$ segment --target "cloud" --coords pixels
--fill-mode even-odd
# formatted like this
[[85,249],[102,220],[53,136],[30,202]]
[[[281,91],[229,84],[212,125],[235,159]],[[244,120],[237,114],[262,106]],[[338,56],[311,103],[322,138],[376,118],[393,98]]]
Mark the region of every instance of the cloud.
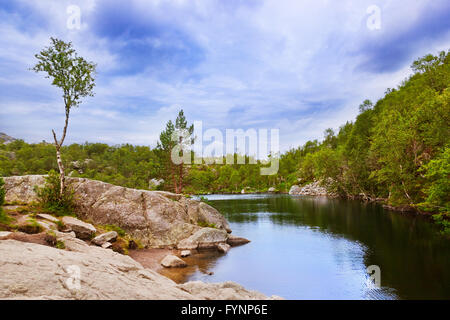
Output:
[[[80,107],[72,111],[67,142],[101,141],[113,144],[124,143],[155,145],[160,132],[169,119],[174,119],[178,110],[183,108],[189,121],[202,120],[204,129],[217,128],[225,132],[225,128],[279,128],[282,150],[304,143],[309,139],[320,139],[324,130],[330,126],[335,129],[357,115],[359,105],[366,97],[376,102],[388,87],[395,87],[410,73],[409,66],[414,58],[450,47],[450,6],[446,0],[390,1],[329,1],[325,0],[287,1],[264,0],[248,1],[229,1],[135,0],[126,2],[107,0],[61,1],[45,0],[32,2],[16,0],[0,4],[0,130],[28,141],[50,140],[51,128],[61,129],[64,117],[60,91],[50,86],[49,80],[28,70],[34,64],[34,54],[49,44],[49,37],[53,36],[72,41],[79,54],[98,64],[96,97],[86,99]],[[74,4],[81,8],[81,29],[67,29],[67,6]],[[367,29],[367,8],[374,4],[381,8],[381,30]]]

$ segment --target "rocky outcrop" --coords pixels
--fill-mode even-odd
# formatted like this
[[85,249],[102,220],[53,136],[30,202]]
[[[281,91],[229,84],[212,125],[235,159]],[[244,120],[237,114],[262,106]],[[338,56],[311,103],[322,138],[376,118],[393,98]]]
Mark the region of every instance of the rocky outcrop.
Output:
[[[132,189],[113,185],[98,181],[81,178],[67,178],[67,182],[74,188],[77,207],[77,215],[84,220],[88,220],[94,224],[113,224],[122,228],[132,237],[141,241],[144,246],[155,247],[174,246],[200,229],[199,223],[213,224],[219,229],[228,232],[232,232],[225,218],[214,208],[203,202],[187,198],[183,195],[160,191],[151,191]],[[42,186],[44,182],[44,176],[37,175],[5,177],[6,202],[29,203],[38,200],[34,191],[34,186]]]
[[89,246],[79,239],[71,238],[82,242],[76,251],[62,250],[47,246],[13,240],[0,240],[0,274],[7,275],[0,277],[0,299],[114,299],[118,300],[139,299],[235,299],[268,299],[265,295],[258,292],[246,290],[240,285],[229,282],[213,284],[198,282],[179,285],[167,278],[149,269],[144,268],[130,257],[94,246]]
[[316,181],[314,182],[306,185],[302,187],[301,187],[297,185],[293,185],[290,189],[289,194],[292,195],[298,195],[317,196],[326,196],[335,197],[336,195],[332,193],[328,192],[327,188],[322,186],[320,182]]
[[6,134],[1,132],[0,135],[0,143],[5,144],[5,145],[15,141],[18,140]]
[[181,259],[174,255],[168,254],[170,255],[165,256],[163,260],[161,261],[161,265],[166,268],[179,268],[186,267],[187,265],[187,263]]

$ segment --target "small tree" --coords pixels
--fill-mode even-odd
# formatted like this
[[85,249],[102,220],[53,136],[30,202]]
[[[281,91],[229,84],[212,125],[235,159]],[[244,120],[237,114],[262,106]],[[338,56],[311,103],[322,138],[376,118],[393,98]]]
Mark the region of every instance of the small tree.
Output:
[[193,143],[192,133],[193,135],[194,125],[188,126],[183,110],[180,110],[177,117],[174,125],[171,120],[166,124],[166,128],[160,135],[160,140],[157,145],[157,149],[164,166],[166,176],[172,181],[173,187],[173,191],[176,193],[182,193],[184,177],[185,165],[184,161],[182,161],[178,164],[173,163],[171,156],[172,152],[176,146],[181,146],[181,150],[189,149],[185,147]]
[[46,78],[52,78],[52,84],[60,88],[63,92],[63,97],[65,109],[65,123],[61,138],[57,139],[55,131],[52,129],[53,136],[56,149],[57,162],[60,174],[60,196],[63,196],[65,189],[65,180],[64,167],[61,158],[61,148],[64,142],[66,136],[70,112],[71,108],[79,106],[82,98],[94,95],[93,90],[95,85],[94,80],[94,76],[96,65],[87,61],[83,58],[78,56],[72,46],[71,42],[67,43],[61,40],[55,38],[51,38],[51,45],[35,56],[39,62],[31,69],[37,72],[43,72],[47,73]]

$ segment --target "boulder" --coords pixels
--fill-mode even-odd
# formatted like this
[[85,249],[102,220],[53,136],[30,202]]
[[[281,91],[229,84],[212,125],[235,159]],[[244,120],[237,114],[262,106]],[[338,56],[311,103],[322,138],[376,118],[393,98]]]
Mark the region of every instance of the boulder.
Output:
[[277,190],[273,187],[270,187],[268,190],[269,193],[275,193],[276,191]]
[[[79,218],[90,221],[95,224],[111,224],[119,226],[134,238],[139,240],[145,247],[161,247],[174,246],[182,240],[187,238],[200,229],[198,222],[213,224],[218,228],[231,232],[228,222],[217,210],[205,203],[187,198],[183,195],[160,191],[150,191],[133,189],[117,186],[102,182],[83,178],[67,177],[66,182],[75,190],[76,212]],[[30,203],[37,200],[33,189],[35,185],[41,186],[45,183],[44,176],[16,176],[14,177],[5,177],[6,201],[11,202]]]
[[76,218],[68,216],[62,217],[62,221],[66,227],[70,228],[70,230],[74,231],[77,237],[81,239],[90,239],[96,232],[97,231],[95,227],[91,224],[82,221]]
[[180,254],[181,257],[186,257],[191,255],[191,251],[189,250],[182,250]]
[[217,245],[217,247],[218,251],[222,253],[226,253],[230,250],[231,246],[229,244],[225,243],[221,243]]
[[251,241],[245,238],[232,235],[229,235],[227,239],[227,244],[231,245],[232,246],[237,246],[245,244],[250,242]]
[[38,300],[47,299],[126,300],[160,300],[235,299],[267,299],[267,296],[255,291],[250,291],[237,284],[229,282],[223,283],[216,283],[190,282],[180,285],[150,269],[145,269],[137,262],[128,256],[116,253],[111,250],[105,250],[99,247],[86,245],[78,253],[37,244],[21,242],[14,240],[1,240],[0,245],[0,274],[9,276],[0,276],[0,299],[17,299]]
[[161,261],[161,265],[166,268],[176,268],[185,267],[187,266],[186,262],[174,255],[168,254],[170,255],[165,256],[165,258]]
[[108,242],[113,242],[117,239],[118,235],[116,231],[109,231],[111,232],[107,232],[95,237],[96,238],[92,239],[92,243],[101,246],[105,243]]
[[224,230],[212,228],[202,228],[196,232],[188,238],[180,242],[176,247],[181,250],[186,249],[190,250],[195,249],[211,249],[215,248],[220,243],[224,243],[227,241],[228,235],[226,231]]

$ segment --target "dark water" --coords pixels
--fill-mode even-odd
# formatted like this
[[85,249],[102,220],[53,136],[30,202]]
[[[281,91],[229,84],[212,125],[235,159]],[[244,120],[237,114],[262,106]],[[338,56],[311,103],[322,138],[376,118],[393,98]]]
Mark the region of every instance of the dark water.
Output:
[[[187,280],[199,280],[213,282],[233,280],[247,288],[257,290],[269,295],[275,294],[288,299],[450,299],[450,240],[439,235],[435,226],[422,217],[389,212],[376,205],[350,201],[323,198],[295,197],[284,195],[213,195],[208,197],[212,205],[221,211],[229,221],[234,234],[248,238],[253,242],[246,245],[233,248],[227,255],[205,254],[197,257],[198,268],[192,271]],[[380,269],[381,289],[373,284],[365,268],[376,264]],[[205,275],[204,271],[214,271],[213,276]]]

